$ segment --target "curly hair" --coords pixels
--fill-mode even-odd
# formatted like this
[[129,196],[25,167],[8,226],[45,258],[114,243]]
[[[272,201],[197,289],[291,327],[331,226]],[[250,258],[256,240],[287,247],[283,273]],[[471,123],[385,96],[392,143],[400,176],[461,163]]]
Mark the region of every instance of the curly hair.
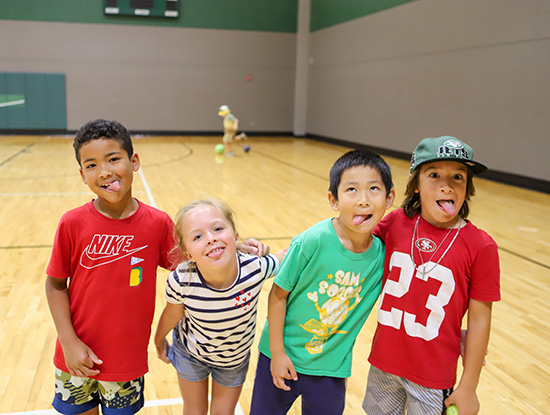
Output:
[[130,159],[134,153],[131,137],[129,132],[122,124],[117,121],[112,121],[101,119],[97,119],[88,122],[79,129],[75,136],[73,144],[76,158],[79,164],[81,164],[80,154],[79,152],[82,146],[92,140],[101,139],[111,139],[117,141],[126,152]]

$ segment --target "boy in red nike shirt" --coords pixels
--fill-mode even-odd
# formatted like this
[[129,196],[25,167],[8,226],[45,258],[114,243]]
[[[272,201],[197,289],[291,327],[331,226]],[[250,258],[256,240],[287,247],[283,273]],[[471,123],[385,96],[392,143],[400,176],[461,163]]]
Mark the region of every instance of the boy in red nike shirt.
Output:
[[98,406],[102,405],[103,413],[133,414],[143,406],[144,375],[148,370],[147,351],[154,311],[157,267],[171,268],[169,253],[174,246],[173,222],[167,214],[139,201],[132,196],[133,175],[140,167],[139,155],[134,153],[130,135],[126,128],[116,121],[97,120],[86,123],[76,134],[73,145],[83,181],[98,198],[64,214],[58,226],[47,271],[46,294],[58,335],[54,359],[56,370],[54,408],[64,414],[98,413]]
[[[105,415],[133,415],[144,405],[144,374],[148,371],[147,351],[154,311],[156,288],[156,273],[158,265],[169,270],[177,263],[169,254],[176,245],[173,233],[173,222],[167,214],[132,197],[133,174],[140,169],[140,158],[134,151],[129,131],[118,122],[99,119],[87,123],[77,132],[73,145],[83,181],[98,198],[65,213],[59,223],[47,272],[46,295],[58,336],[54,358],[56,369],[54,408],[63,415],[98,414],[100,404]],[[248,252],[262,253],[267,247],[254,240],[250,240]]]

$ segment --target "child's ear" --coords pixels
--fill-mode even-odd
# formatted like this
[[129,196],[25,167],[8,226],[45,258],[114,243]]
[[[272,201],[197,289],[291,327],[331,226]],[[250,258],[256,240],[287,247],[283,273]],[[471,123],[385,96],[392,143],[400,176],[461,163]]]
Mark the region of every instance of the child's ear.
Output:
[[332,209],[336,211],[339,211],[339,204],[337,199],[329,190],[328,195],[329,202],[330,204]]
[[87,185],[87,180],[83,172],[82,168],[80,168],[79,171],[81,178],[83,182],[83,183]]
[[395,189],[392,188],[389,193],[386,199],[386,210],[392,207],[395,200]]
[[131,158],[131,160],[133,167],[133,171],[136,172],[139,170],[140,166],[140,161],[139,157],[137,153],[134,153]]

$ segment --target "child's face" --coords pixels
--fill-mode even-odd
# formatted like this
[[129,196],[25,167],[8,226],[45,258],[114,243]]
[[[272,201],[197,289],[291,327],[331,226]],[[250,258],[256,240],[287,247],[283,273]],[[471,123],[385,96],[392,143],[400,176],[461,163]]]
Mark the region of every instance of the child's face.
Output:
[[236,259],[235,255],[238,237],[230,223],[220,211],[216,207],[209,205],[200,205],[187,214],[182,223],[182,228],[183,242],[186,250],[186,254],[190,260],[196,263],[198,268],[203,272],[210,270],[219,270],[231,265]]
[[379,223],[387,209],[393,204],[394,196],[393,189],[386,197],[386,189],[383,183],[379,172],[369,166],[355,166],[344,171],[341,177],[340,183],[338,187],[338,201],[329,191],[329,201],[333,209],[340,212],[340,222],[343,227],[351,232],[356,233],[370,234],[375,226]]
[[450,161],[439,161],[430,163],[420,166],[418,186],[415,192],[419,193],[421,202],[421,215],[428,222],[436,226],[443,227],[453,227],[459,222],[459,212],[465,200],[466,194],[468,167],[460,162]]
[[135,153],[130,159],[126,152],[116,140],[108,139],[96,139],[88,142],[81,147],[79,151],[81,163],[80,173],[83,181],[99,198],[107,202],[114,204],[121,202],[129,195],[131,196],[131,188],[133,180],[133,173],[139,169],[140,165],[139,157]]

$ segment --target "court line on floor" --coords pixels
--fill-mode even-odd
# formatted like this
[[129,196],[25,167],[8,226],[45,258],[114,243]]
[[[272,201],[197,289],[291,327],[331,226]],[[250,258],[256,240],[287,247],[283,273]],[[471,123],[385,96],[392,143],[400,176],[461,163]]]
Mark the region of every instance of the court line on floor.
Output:
[[[173,398],[171,399],[165,399],[149,401],[146,401],[144,405],[145,408],[150,407],[156,407],[178,405],[184,404],[182,398]],[[59,412],[53,409],[49,409],[45,410],[26,411],[20,412],[0,413],[0,415],[59,415]],[[238,403],[235,410],[235,415],[244,415],[242,409]]]
[[329,178],[320,175],[303,168],[296,165],[290,162],[287,162],[271,155],[255,150],[254,153],[257,154],[274,161],[287,166],[293,169],[298,170],[309,175],[327,182],[329,181]]
[[0,166],[2,166],[18,156],[23,153],[24,153],[30,148],[34,146],[34,142],[33,144],[30,144],[24,148],[20,150],[11,156],[1,162],[0,161]]
[[183,143],[179,143],[184,147],[187,149],[188,153],[182,156],[174,158],[175,159],[169,159],[164,161],[152,163],[146,163],[142,164],[142,166],[147,167],[156,167],[161,166],[163,167],[168,164],[176,162],[181,161],[190,157],[193,155],[193,148],[189,146],[190,145]]
[[151,191],[142,168],[141,167],[138,171],[144,187],[145,189],[145,193],[146,193],[149,200],[149,204],[154,208],[158,208],[155,200]]
[[530,262],[534,264],[545,268],[550,269],[550,265],[540,262],[511,250],[498,245],[498,249],[508,253],[526,261]]

